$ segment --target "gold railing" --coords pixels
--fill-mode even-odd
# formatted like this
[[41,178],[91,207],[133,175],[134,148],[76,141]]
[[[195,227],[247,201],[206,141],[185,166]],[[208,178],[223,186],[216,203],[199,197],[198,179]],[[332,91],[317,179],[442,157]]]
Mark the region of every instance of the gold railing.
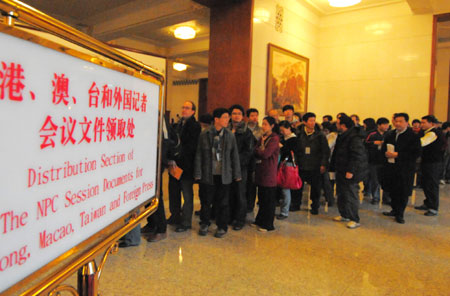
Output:
[[[4,25],[0,25],[0,31],[46,46],[91,62],[141,78],[159,85],[160,89],[159,98],[159,116],[158,147],[161,147],[162,124],[164,107],[162,98],[164,77],[161,73],[146,65],[71,27],[19,1],[11,0],[0,0],[0,11],[4,17]],[[66,291],[76,295],[85,295],[71,286],[60,284],[72,274],[79,269],[79,276],[85,276],[84,269],[91,269],[89,275],[94,277],[97,284],[108,255],[117,251],[117,240],[134,228],[144,219],[156,211],[160,194],[161,174],[161,160],[160,149],[158,149],[157,164],[156,196],[148,204],[148,200],[139,206],[97,233],[79,244],[19,282],[10,287],[0,294],[5,295],[60,295],[60,291]],[[89,56],[72,49],[65,48],[47,40],[42,42],[41,38],[13,28],[16,21],[23,23],[52,34],[107,58],[123,66],[122,70],[107,61],[100,61],[97,57]],[[93,260],[105,250],[99,269]]]

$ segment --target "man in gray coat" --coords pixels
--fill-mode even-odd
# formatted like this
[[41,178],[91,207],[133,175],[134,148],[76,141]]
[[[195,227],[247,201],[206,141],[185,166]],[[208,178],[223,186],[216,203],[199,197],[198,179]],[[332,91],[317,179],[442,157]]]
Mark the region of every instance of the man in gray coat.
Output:
[[214,237],[221,238],[227,233],[229,217],[229,193],[232,180],[241,181],[241,175],[239,155],[235,137],[231,131],[227,129],[230,117],[229,109],[219,108],[214,110],[213,114],[214,122],[212,126],[201,133],[199,137],[195,159],[194,178],[205,186],[206,193],[205,199],[201,201],[200,226],[199,235],[203,236],[207,235],[210,223],[211,209],[211,204],[214,203],[217,230]]

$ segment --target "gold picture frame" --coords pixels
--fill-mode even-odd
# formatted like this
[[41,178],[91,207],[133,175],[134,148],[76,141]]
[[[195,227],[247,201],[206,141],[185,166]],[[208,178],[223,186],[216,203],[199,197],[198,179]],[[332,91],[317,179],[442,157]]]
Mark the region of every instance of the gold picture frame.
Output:
[[307,106],[309,76],[309,59],[303,56],[269,43],[268,48],[267,80],[266,97],[266,115],[269,110],[276,109],[281,116],[283,106],[288,105],[293,105],[295,112],[306,112]]

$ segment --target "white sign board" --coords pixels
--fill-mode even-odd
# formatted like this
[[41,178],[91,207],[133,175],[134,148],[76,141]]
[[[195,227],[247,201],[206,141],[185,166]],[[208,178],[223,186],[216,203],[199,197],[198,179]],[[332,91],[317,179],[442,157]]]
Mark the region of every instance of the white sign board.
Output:
[[11,286],[102,229],[140,204],[155,195],[157,163],[158,112],[160,85],[106,68],[0,32],[0,129],[1,142],[0,151],[0,292]]

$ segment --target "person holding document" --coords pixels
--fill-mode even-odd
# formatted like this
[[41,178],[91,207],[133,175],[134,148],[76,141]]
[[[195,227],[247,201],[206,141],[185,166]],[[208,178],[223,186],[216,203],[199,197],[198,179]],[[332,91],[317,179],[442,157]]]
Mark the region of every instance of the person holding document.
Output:
[[404,216],[404,212],[408,202],[408,199],[412,192],[413,186],[416,160],[420,155],[421,149],[420,138],[412,130],[408,125],[409,117],[407,113],[395,113],[394,120],[395,131],[387,134],[382,147],[382,151],[386,157],[385,166],[385,185],[391,196],[391,204],[392,210],[388,212],[383,212],[383,215],[395,217],[396,223],[405,224]]

